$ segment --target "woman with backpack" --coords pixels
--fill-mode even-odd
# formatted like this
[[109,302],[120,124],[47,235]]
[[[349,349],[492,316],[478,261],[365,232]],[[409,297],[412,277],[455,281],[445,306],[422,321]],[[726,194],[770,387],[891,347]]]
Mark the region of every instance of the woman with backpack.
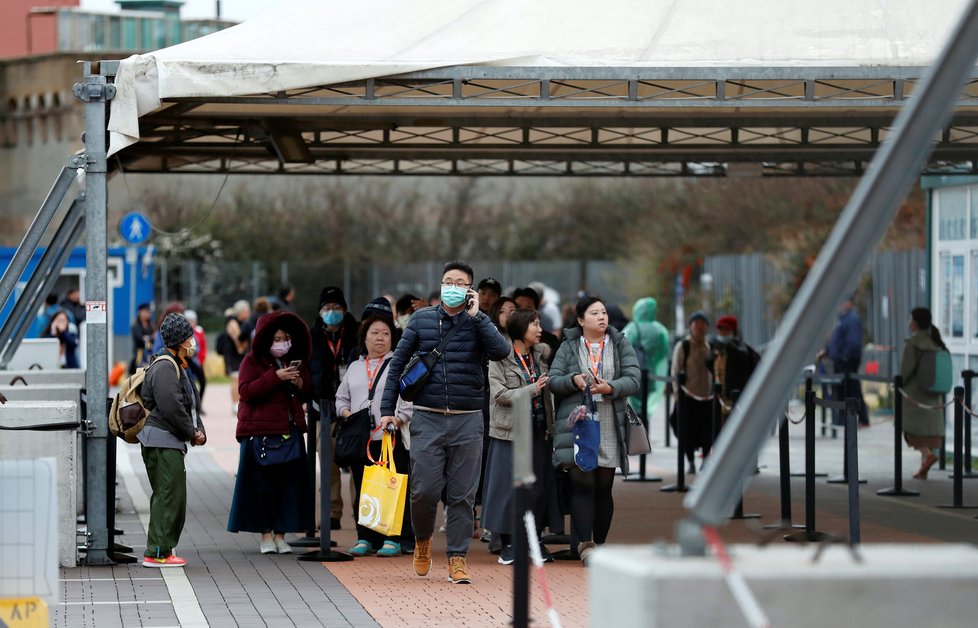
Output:
[[160,334],[165,348],[147,368],[141,389],[142,404],[149,413],[143,428],[137,435],[152,491],[150,515],[143,566],[157,568],[185,566],[186,560],[173,554],[178,543],[186,517],[186,474],[184,458],[187,452],[187,443],[196,446],[206,444],[206,434],[199,413],[199,397],[187,374],[187,360],[195,354],[196,346],[191,325],[181,314],[169,313],[160,325]]
[[901,362],[902,389],[909,398],[903,404],[903,429],[906,443],[921,453],[921,466],[913,478],[927,480],[929,468],[939,459],[933,450],[940,448],[945,432],[945,420],[941,394],[930,390],[935,373],[924,373],[927,369],[933,370],[934,361],[928,358],[927,354],[947,350],[939,331],[932,323],[932,314],[927,308],[915,308],[911,311],[910,326],[911,335],[906,341]]

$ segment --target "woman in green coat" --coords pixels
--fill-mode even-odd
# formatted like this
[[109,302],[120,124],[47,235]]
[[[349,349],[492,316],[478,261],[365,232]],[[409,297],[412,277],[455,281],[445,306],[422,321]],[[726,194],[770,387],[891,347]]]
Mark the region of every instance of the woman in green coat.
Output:
[[[570,510],[572,526],[579,542],[578,551],[585,565],[594,545],[604,543],[610,530],[614,509],[612,487],[616,468],[621,467],[624,473],[628,472],[625,407],[628,397],[640,391],[640,369],[636,354],[631,344],[621,332],[609,326],[607,311],[602,301],[594,296],[581,298],[576,307],[577,326],[564,330],[564,340],[558,350],[551,368],[549,386],[558,406],[555,412],[554,465],[559,471],[566,471],[571,484]],[[598,468],[585,473],[575,464],[573,434],[566,421],[572,410],[581,403],[582,391],[590,384],[597,406],[600,425],[600,444],[598,452]]]
[[903,381],[903,390],[910,399],[903,403],[903,421],[904,437],[908,445],[918,450],[921,454],[921,467],[913,477],[917,479],[927,479],[928,471],[938,459],[933,450],[940,448],[945,432],[945,420],[943,408],[933,406],[940,406],[942,401],[941,395],[930,391],[920,383],[919,372],[922,357],[928,352],[934,352],[947,349],[936,326],[932,325],[932,314],[927,308],[914,308],[911,313],[910,327],[911,335],[906,341],[901,363],[901,373]]

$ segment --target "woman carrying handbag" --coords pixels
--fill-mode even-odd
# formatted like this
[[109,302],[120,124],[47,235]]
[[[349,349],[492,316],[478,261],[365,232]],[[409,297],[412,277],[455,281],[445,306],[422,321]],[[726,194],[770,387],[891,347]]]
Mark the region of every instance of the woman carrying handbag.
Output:
[[259,550],[264,554],[292,552],[284,537],[285,532],[300,532],[315,527],[313,505],[306,500],[308,478],[306,455],[301,435],[307,431],[302,404],[311,398],[313,389],[307,364],[310,350],[310,337],[305,323],[292,312],[282,310],[259,317],[251,350],[240,365],[238,385],[240,396],[236,437],[240,444],[240,457],[228,525],[230,532],[244,531],[260,533]]
[[[370,452],[374,459],[380,459],[383,433],[375,429],[379,423],[381,401],[387,381],[385,372],[392,355],[392,340],[396,331],[389,317],[373,315],[362,321],[358,341],[363,356],[349,366],[336,394],[336,412],[339,417],[347,419],[359,411],[365,411],[369,414]],[[411,526],[410,507],[408,503],[404,510],[401,532],[397,537],[388,537],[364,526],[357,523],[357,543],[347,551],[354,556],[364,556],[375,553],[381,557],[391,557],[414,552],[414,534]],[[396,468],[402,473],[406,473],[410,467],[409,438],[409,425],[414,410],[411,403],[399,398],[395,413],[402,425],[399,436],[394,439],[393,457]],[[354,504],[359,504],[365,466],[371,463],[364,448],[356,461],[351,461],[350,467],[355,489]]]
[[[549,387],[556,401],[553,463],[558,471],[566,471],[571,484],[570,510],[572,526],[579,542],[578,551],[585,566],[594,545],[606,542],[614,512],[612,489],[616,467],[621,467],[624,474],[628,472],[626,403],[628,397],[638,393],[640,386],[640,369],[635,351],[623,334],[609,325],[606,305],[597,297],[589,296],[581,299],[575,308],[577,326],[564,330],[564,339],[551,366]],[[581,405],[582,393],[589,388],[600,428],[597,467],[584,472],[575,460],[573,427],[568,422],[571,413]]]

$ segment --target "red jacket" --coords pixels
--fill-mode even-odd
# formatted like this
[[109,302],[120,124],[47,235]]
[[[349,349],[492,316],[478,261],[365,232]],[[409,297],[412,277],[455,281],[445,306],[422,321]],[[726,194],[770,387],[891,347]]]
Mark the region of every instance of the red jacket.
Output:
[[[238,384],[240,397],[236,437],[240,441],[250,436],[284,434],[289,433],[289,413],[301,432],[307,431],[302,403],[311,399],[313,391],[312,377],[308,367],[311,340],[307,328],[302,320],[291,312],[281,310],[261,316],[258,321],[252,347],[240,366]],[[283,329],[290,335],[292,344],[290,351],[280,359],[287,366],[292,360],[302,360],[300,371],[302,382],[301,388],[279,379],[276,374],[278,366],[270,352],[272,339],[277,329]]]

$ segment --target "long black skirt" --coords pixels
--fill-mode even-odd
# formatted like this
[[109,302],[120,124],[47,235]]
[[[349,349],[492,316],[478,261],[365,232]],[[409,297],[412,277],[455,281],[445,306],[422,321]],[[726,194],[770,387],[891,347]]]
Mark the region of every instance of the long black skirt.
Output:
[[300,459],[282,465],[264,466],[258,465],[251,440],[247,438],[241,442],[239,463],[227,530],[233,532],[301,532],[315,528],[314,507],[308,496],[308,481],[307,460],[304,445]]

